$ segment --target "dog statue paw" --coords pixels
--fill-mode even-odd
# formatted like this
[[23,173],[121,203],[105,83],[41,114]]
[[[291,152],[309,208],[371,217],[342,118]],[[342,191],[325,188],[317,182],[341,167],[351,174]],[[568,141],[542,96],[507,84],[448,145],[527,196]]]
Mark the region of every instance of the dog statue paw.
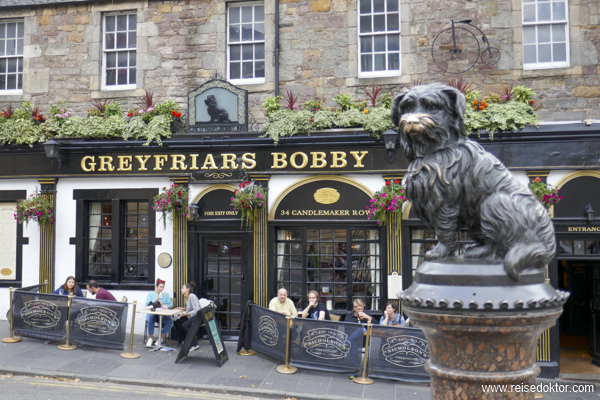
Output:
[[451,254],[446,249],[455,249],[457,232],[465,227],[477,243],[465,254],[467,258],[486,260],[501,258],[507,273],[516,282],[522,272],[531,269],[543,269],[555,256],[555,240],[554,229],[547,211],[526,186],[518,181],[495,156],[487,152],[477,143],[469,139],[464,124],[466,102],[463,94],[452,87],[436,83],[429,85],[417,86],[403,93],[394,99],[392,107],[392,121],[399,129],[399,140],[404,153],[410,164],[406,178],[406,195],[419,217],[435,230],[438,238],[443,238],[444,246],[438,248],[439,244],[426,255],[426,259],[435,260]]
[[449,248],[445,246],[442,242],[438,242],[438,244],[431,249],[432,250],[427,251],[424,257],[426,261],[435,261],[443,259],[453,254],[454,253],[454,249]]

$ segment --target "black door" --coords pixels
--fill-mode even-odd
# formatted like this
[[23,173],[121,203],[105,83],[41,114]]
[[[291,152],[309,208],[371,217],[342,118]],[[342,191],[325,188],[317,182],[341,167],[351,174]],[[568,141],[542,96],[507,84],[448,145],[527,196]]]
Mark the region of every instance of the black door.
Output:
[[590,355],[592,356],[594,365],[600,366],[600,262],[592,262],[592,281],[593,285],[592,290],[591,313],[591,333],[592,338],[591,342]]
[[589,304],[591,297],[591,274],[590,263],[583,261],[573,261],[568,263],[567,274],[568,289],[572,293],[565,307],[565,311],[568,320],[566,321],[565,332],[571,336],[588,336],[590,327],[589,310]]
[[238,336],[240,331],[240,324],[244,306],[249,297],[251,282],[245,282],[244,277],[250,277],[246,244],[247,240],[244,235],[237,236],[212,234],[208,236],[201,236],[201,249],[203,292],[207,298],[215,302],[216,308],[216,317],[220,324],[223,336]]

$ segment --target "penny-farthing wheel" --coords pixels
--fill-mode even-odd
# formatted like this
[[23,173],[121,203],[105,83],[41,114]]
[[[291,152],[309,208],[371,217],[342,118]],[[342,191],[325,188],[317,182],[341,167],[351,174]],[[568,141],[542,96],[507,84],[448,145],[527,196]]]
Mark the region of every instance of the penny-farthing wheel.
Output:
[[493,47],[489,47],[482,50],[481,55],[481,62],[487,65],[494,65],[498,63],[500,59],[500,53],[499,49]]
[[455,26],[444,30],[437,35],[432,44],[432,57],[436,65],[442,70],[446,72],[456,74],[465,72],[471,69],[475,65],[479,58],[480,52],[480,47],[479,42],[474,34],[467,29]]

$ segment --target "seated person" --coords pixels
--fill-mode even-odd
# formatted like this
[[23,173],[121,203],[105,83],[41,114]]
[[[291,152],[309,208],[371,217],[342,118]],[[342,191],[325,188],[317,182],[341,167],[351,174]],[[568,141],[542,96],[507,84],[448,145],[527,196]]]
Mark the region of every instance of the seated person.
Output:
[[393,302],[388,302],[385,307],[384,314],[380,320],[380,325],[395,326],[405,326],[405,321],[404,317],[397,312],[397,305]]
[[302,317],[307,318],[323,320],[331,320],[329,313],[324,304],[320,302],[320,300],[318,292],[314,290],[309,291],[307,296],[309,304],[302,312]]
[[[173,304],[168,293],[164,292],[165,285],[165,281],[157,278],[155,289],[155,291],[148,293],[146,301],[146,306],[150,305],[158,300],[163,307],[170,308],[174,305]],[[148,347],[152,347],[153,343],[154,323],[159,320],[159,315],[148,314],[146,318],[148,327],[148,341],[146,345]],[[173,325],[173,319],[168,316],[164,316],[162,319],[164,326],[162,330],[162,340],[166,339],[166,335]]]
[[363,312],[364,311],[366,304],[363,299],[355,299],[353,302],[353,311],[350,311],[346,316],[344,322],[362,323],[366,323],[370,320],[373,324],[373,317]]
[[99,287],[99,286],[98,282],[94,280],[90,280],[87,285],[87,290],[96,296],[96,299],[101,300],[107,300],[116,301],[116,299],[110,292],[103,288]]
[[[192,292],[195,285],[194,281],[183,285],[181,289],[181,294],[185,297],[186,301],[185,303],[186,307],[181,309],[186,311],[174,323],[178,333],[178,344],[183,343],[188,333],[193,322],[193,318],[201,308],[198,297]],[[197,338],[195,335],[194,337],[189,351],[193,351],[199,348]]]
[[67,295],[72,294],[77,297],[84,297],[82,291],[78,286],[76,282],[75,277],[69,276],[63,285],[56,289],[52,294]]
[[273,298],[270,302],[268,307],[270,310],[294,317],[298,316],[297,310],[293,302],[287,297],[288,293],[285,288],[280,288],[277,297]]
[[336,252],[336,256],[334,257],[333,264],[334,269],[338,269],[340,271],[336,271],[336,278],[342,280],[346,279],[346,271],[345,273],[346,267],[346,243],[339,243]]

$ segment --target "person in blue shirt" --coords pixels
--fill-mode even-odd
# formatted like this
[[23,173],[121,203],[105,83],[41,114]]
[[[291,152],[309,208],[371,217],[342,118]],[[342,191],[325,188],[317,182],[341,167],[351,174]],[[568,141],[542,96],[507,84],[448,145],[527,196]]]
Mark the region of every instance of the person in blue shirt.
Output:
[[66,295],[72,294],[77,297],[84,297],[82,291],[77,284],[74,276],[70,276],[66,279],[65,283],[54,291],[53,294]]
[[384,314],[380,320],[380,325],[393,326],[405,326],[405,319],[401,314],[397,313],[398,309],[397,305],[393,302],[388,302],[385,307]]
[[[155,291],[148,293],[146,301],[146,306],[150,305],[158,300],[163,308],[170,308],[174,305],[168,293],[164,292],[165,285],[165,281],[157,278],[155,289]],[[148,314],[146,318],[147,319],[148,333],[149,338],[146,347],[152,347],[154,340],[153,338],[155,321],[159,321],[159,316],[150,314]],[[173,319],[168,316],[163,316],[162,320],[164,324],[162,331],[162,340],[165,340],[166,335],[173,325]]]

